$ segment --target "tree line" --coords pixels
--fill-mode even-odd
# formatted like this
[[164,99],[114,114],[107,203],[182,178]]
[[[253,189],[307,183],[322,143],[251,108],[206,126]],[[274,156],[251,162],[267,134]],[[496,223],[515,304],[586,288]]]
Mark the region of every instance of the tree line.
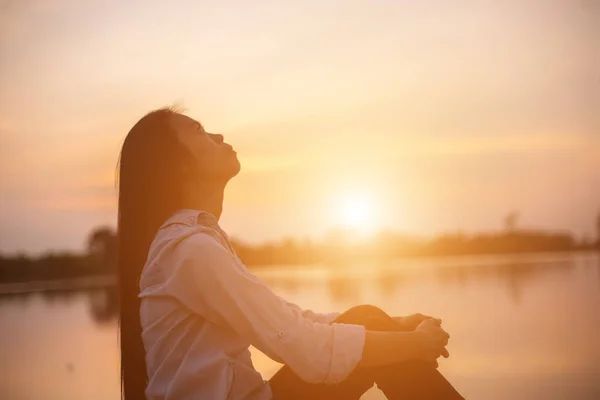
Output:
[[[322,241],[286,239],[278,242],[255,245],[248,244],[236,239],[232,239],[232,244],[236,252],[245,264],[254,268],[270,265],[302,265],[318,263],[333,263],[364,258],[383,258],[486,254],[528,253],[585,250],[600,250],[600,215],[597,222],[599,235],[597,240],[586,239],[579,241],[569,232],[552,232],[517,229],[518,214],[512,213],[505,218],[505,227],[503,231],[469,235],[462,233],[445,234],[431,239],[416,238],[392,232],[382,232],[368,240],[357,241],[351,232],[340,230],[333,231]],[[88,236],[86,250],[82,253],[57,252],[35,257],[23,255],[8,257],[0,255],[0,282],[23,282],[39,280],[76,278],[86,276],[111,275],[116,272],[117,250],[117,237],[114,228],[104,226],[92,230]]]

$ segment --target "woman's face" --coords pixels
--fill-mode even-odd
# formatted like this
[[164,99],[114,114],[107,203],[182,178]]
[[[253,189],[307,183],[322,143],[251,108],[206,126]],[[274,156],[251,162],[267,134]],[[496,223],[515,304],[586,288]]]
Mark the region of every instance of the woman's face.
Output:
[[240,170],[240,164],[237,158],[237,153],[233,150],[232,146],[224,142],[224,137],[220,134],[214,134],[206,132],[201,124],[193,119],[181,114],[173,114],[171,123],[174,125],[179,140],[194,156],[196,160],[197,170],[198,175],[204,179],[212,181],[227,181],[236,175]]

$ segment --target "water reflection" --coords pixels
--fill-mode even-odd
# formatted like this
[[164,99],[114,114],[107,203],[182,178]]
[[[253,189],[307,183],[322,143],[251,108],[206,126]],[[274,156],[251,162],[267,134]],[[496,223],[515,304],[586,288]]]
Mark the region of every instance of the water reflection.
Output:
[[118,308],[118,299],[116,287],[102,289],[93,291],[88,294],[89,296],[88,301],[90,314],[96,323],[101,324],[105,324],[110,323],[117,318],[119,309]]
[[401,288],[411,284],[414,280],[416,274],[421,275],[424,271],[419,269],[410,271],[404,268],[405,261],[401,260],[380,259],[374,261],[368,268],[375,272],[372,278],[374,287],[377,287],[378,292],[384,300],[386,300],[395,295]]
[[545,276],[558,274],[560,277],[564,278],[573,271],[575,264],[574,260],[563,260],[554,262],[538,263],[533,263],[516,260],[508,260],[508,262],[501,264],[481,265],[477,264],[469,265],[452,265],[435,268],[439,281],[443,284],[455,284],[466,285],[471,283],[475,284],[479,284],[491,282],[498,284],[505,288],[507,293],[516,305],[520,304],[524,291],[530,286],[540,279]]
[[361,294],[361,283],[356,276],[340,275],[330,276],[328,280],[328,289],[331,299],[336,302],[356,304],[360,302]]
[[104,288],[86,289],[70,288],[64,289],[30,292],[4,293],[0,294],[0,301],[4,303],[16,303],[21,307],[27,307],[30,301],[36,298],[42,298],[44,302],[52,306],[60,306],[79,302],[83,296],[87,305],[87,311],[95,323],[101,325],[114,323],[118,316],[118,301],[117,288],[114,286],[108,286]]
[[[317,311],[343,310],[362,302],[376,304],[395,316],[415,311],[442,316],[453,337],[452,348],[453,358],[442,365],[444,372],[468,398],[530,400],[540,398],[551,400],[600,398],[600,345],[597,339],[600,334],[600,259],[599,255],[565,254],[552,256],[447,258],[443,259],[367,260],[334,265],[284,267],[255,271],[267,284],[288,300]],[[65,287],[39,292],[0,295],[0,320],[9,328],[0,331],[0,398],[30,398],[101,399],[119,396],[117,328],[117,292],[114,286],[95,281],[89,290]],[[267,380],[279,367],[264,356],[254,363]],[[382,399],[375,392],[368,399]],[[30,385],[32,375],[36,377],[36,385]]]
[[379,271],[379,273],[376,282],[380,294],[386,299],[392,296],[403,286],[409,284],[412,279],[410,274],[403,273],[385,266],[382,266]]
[[[399,260],[393,261],[385,260],[371,263],[363,268],[356,268],[348,264],[340,268],[330,269],[327,278],[327,286],[329,295],[332,300],[339,303],[358,304],[361,300],[361,292],[366,286],[374,285],[384,300],[393,296],[403,287],[409,286],[414,283],[426,281],[431,279],[441,286],[457,285],[461,286],[487,284],[502,287],[515,305],[519,305],[525,291],[542,279],[557,275],[557,279],[566,279],[576,266],[576,261],[572,258],[532,262],[518,257],[503,257],[498,260],[489,260],[481,259],[454,261],[447,259],[443,262],[427,260]],[[587,259],[585,265],[593,263],[592,267],[600,285],[600,260]],[[296,283],[306,290],[301,282]],[[272,282],[277,285],[282,282]]]
[[275,287],[282,291],[292,294],[305,289],[312,287],[315,283],[314,279],[307,279],[301,276],[299,276],[293,273],[295,271],[290,271],[290,274],[271,274],[267,273],[265,274],[261,273],[261,278],[265,284],[271,287]]
[[[504,288],[505,292],[515,305],[519,305],[526,290],[540,280],[552,276],[558,279],[567,279],[576,267],[574,258],[531,262],[517,258],[503,257],[501,261],[489,262],[474,261],[448,262],[392,261],[388,260],[374,261],[362,268],[358,268],[354,265],[337,265],[333,267],[326,266],[324,274],[299,274],[297,270],[282,271],[272,274],[260,274],[266,284],[289,295],[301,292],[313,292],[319,283],[324,283],[327,294],[332,301],[342,304],[360,304],[362,299],[362,292],[366,287],[374,286],[383,299],[390,298],[402,288],[429,278],[444,286],[456,285],[460,286],[490,284]],[[88,312],[95,323],[104,325],[114,322],[118,315],[118,299],[116,287],[111,284],[101,288],[87,289],[68,288],[36,292],[0,293],[0,301],[17,303],[25,307],[31,299],[38,296],[51,305],[80,301],[79,297],[84,296]],[[582,265],[593,280],[597,281],[600,289],[600,256],[583,260]],[[403,268],[408,264],[412,268]]]

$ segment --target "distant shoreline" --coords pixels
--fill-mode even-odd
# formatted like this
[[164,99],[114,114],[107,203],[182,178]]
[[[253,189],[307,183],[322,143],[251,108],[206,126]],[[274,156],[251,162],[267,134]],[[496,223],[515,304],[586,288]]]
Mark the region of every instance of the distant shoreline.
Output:
[[[117,275],[113,274],[98,274],[69,278],[47,279],[13,282],[0,282],[0,295],[6,295],[71,290],[87,290],[113,288],[117,283]],[[535,262],[539,263],[540,258],[549,257],[548,262],[555,262],[557,257],[561,255],[568,256],[600,253],[597,249],[587,250],[558,251],[487,254],[436,255],[401,256],[388,258],[386,260],[419,261],[430,260],[434,261],[447,260],[452,266],[460,265],[462,260],[468,259],[481,261],[487,264],[492,258],[496,264],[499,259],[511,259],[520,263],[526,263],[528,258],[536,258]],[[250,270],[278,271],[293,270],[298,267],[307,268],[319,268],[325,265],[335,268],[339,267],[338,263],[322,262],[299,264],[294,265],[279,263],[269,265],[249,266]],[[356,259],[352,263],[360,263],[361,259]]]
[[0,295],[40,292],[57,291],[76,289],[80,290],[91,289],[99,289],[116,286],[117,282],[117,278],[115,274],[109,275],[95,275],[82,277],[54,279],[40,280],[21,282],[12,282],[0,283]]

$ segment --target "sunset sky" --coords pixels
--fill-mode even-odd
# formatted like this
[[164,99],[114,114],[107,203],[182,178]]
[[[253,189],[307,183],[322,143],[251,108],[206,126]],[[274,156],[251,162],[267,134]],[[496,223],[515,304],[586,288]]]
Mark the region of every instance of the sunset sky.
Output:
[[152,1],[0,0],[0,252],[81,249],[88,231],[99,224],[115,225],[117,196],[113,179],[120,146],[130,127],[149,110],[179,102],[211,132],[220,132],[237,149],[243,170],[227,189],[222,225],[232,236],[254,243],[290,236],[320,238],[330,229],[349,222],[373,231],[386,228],[424,236],[461,229],[466,232],[500,229],[508,211],[519,210],[523,227],[570,230],[579,235],[595,235],[595,219],[600,209],[600,3],[593,0],[413,1]]

